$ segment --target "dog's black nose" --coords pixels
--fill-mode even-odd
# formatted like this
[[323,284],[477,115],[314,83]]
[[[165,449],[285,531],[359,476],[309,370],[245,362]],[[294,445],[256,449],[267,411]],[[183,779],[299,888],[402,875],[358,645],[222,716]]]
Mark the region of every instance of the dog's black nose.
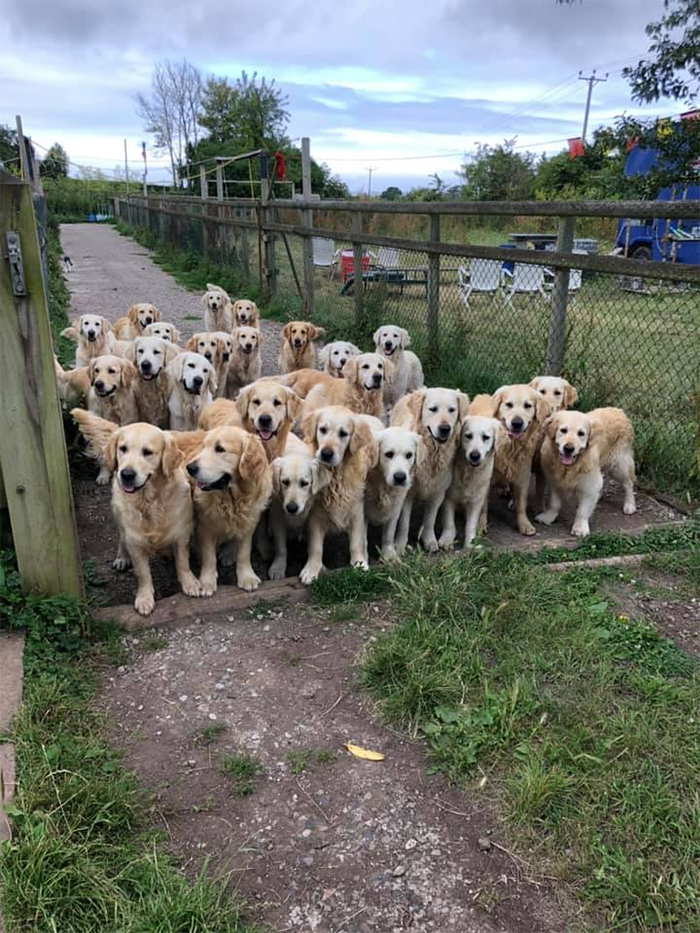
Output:
[[104,388],[104,382],[101,380],[99,380],[94,383],[95,387],[98,391],[102,391]]
[[477,451],[471,451],[469,454],[469,459],[471,463],[475,465],[479,463],[481,459],[481,454]]
[[250,351],[252,348],[252,344],[250,343],[246,343],[245,348],[246,350]]
[[572,455],[575,451],[575,448],[573,444],[566,444],[563,449],[564,453],[568,455]]
[[261,414],[258,418],[258,423],[259,427],[266,429],[271,427],[272,423],[272,416],[268,414]]
[[193,384],[196,386],[201,386],[203,382],[204,381],[202,376],[196,375],[193,380]]
[[382,375],[378,373],[374,373],[372,377],[373,385],[377,387],[381,385],[382,381]]
[[524,426],[524,422],[521,417],[517,416],[518,417],[513,418],[511,422],[511,426],[513,430],[518,431],[522,430]]
[[225,362],[229,362],[230,358],[230,354],[228,353],[224,353],[222,356],[222,361]]
[[89,340],[94,340],[95,336],[95,331],[93,330],[88,330],[87,335]]
[[393,345],[391,341],[385,341],[385,343],[384,345],[386,350],[391,350],[393,347]]
[[298,347],[302,345],[302,343],[301,339],[298,339],[298,338],[294,340],[294,345]]
[[334,455],[332,450],[328,448],[323,448],[320,452],[321,460],[328,463],[332,461]]
[[208,351],[204,353],[205,358],[209,361],[211,362],[212,358],[212,355],[210,351]]
[[193,477],[197,476],[199,468],[196,462],[192,462],[186,465],[186,469],[189,475]]
[[339,368],[342,368],[346,362],[348,360],[345,358],[343,358],[339,360]]
[[441,437],[445,438],[449,436],[451,430],[451,426],[447,423],[441,423],[438,428],[438,432]]
[[286,506],[287,512],[291,514],[296,514],[299,510],[299,505],[295,502],[289,502]]
[[136,472],[134,469],[124,467],[120,472],[120,477],[122,481],[128,485],[132,484],[136,476]]
[[150,373],[152,369],[152,363],[148,360],[143,360],[140,364],[141,371],[145,373]]
[[404,485],[406,481],[407,477],[406,473],[402,471],[394,473],[394,481],[396,485]]
[[153,319],[149,316],[150,317],[146,317],[145,321],[146,325],[150,325],[153,321]]

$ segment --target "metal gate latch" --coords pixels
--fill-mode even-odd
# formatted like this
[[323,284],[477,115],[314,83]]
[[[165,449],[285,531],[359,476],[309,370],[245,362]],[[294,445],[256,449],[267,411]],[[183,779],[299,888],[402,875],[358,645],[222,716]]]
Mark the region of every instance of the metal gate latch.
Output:
[[13,295],[18,296],[23,296],[27,295],[24,273],[19,233],[15,232],[9,230],[6,235],[11,282]]

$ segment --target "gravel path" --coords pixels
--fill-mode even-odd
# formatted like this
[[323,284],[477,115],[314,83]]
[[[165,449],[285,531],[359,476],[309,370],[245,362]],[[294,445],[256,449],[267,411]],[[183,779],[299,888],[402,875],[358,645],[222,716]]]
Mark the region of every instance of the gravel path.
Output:
[[[77,315],[88,313],[100,314],[113,321],[124,315],[131,304],[146,301],[153,303],[161,313],[162,319],[174,323],[185,337],[203,329],[203,307],[200,293],[188,291],[151,261],[147,250],[128,237],[120,236],[112,226],[97,224],[71,224],[61,226],[61,237],[64,253],[70,256],[73,266],[67,278],[73,312]],[[262,320],[261,327],[265,338],[262,346],[263,374],[270,375],[277,371],[280,326],[276,323]]]

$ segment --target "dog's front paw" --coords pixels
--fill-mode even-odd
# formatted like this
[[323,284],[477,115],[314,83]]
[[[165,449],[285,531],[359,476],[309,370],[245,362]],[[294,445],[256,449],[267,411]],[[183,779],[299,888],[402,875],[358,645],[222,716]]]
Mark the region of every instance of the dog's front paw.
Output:
[[520,534],[527,536],[532,536],[536,534],[536,529],[529,520],[526,520],[518,522],[518,530]]
[[192,574],[181,581],[181,587],[184,594],[191,597],[201,597],[203,594],[203,590],[201,582]]
[[276,559],[270,566],[268,572],[268,578],[271,580],[283,580],[286,576],[286,560],[282,560]]
[[397,561],[400,559],[397,550],[394,546],[390,546],[381,548],[381,558],[383,561],[388,563]]
[[574,523],[571,530],[571,535],[578,537],[587,537],[590,533],[590,529],[588,521],[584,520],[579,520]]
[[448,550],[454,548],[455,536],[452,534],[443,534],[438,541],[438,545],[440,549],[444,550]]
[[437,540],[433,535],[432,537],[426,536],[421,537],[421,542],[425,550],[430,553],[436,553],[439,549],[439,545]]
[[307,563],[301,571],[299,578],[302,584],[309,585],[315,581],[322,571],[323,567],[318,565]]
[[261,580],[254,571],[250,570],[239,574],[237,578],[237,586],[246,591],[254,591],[259,587]]
[[114,560],[112,564],[113,568],[120,572],[124,572],[130,568],[132,563],[130,559],[126,557],[117,556]]
[[204,597],[211,597],[217,590],[217,580],[216,576],[201,575],[200,580],[200,595]]
[[369,565],[367,560],[363,558],[355,561],[352,563],[352,567],[356,569],[360,569],[365,571],[369,571]]
[[135,610],[140,614],[145,616],[151,614],[155,606],[154,594],[153,590],[138,591],[134,603]]
[[535,516],[535,521],[542,524],[549,525],[553,524],[557,517],[557,513],[549,511],[544,511]]
[[637,509],[635,502],[626,502],[623,506],[623,513],[626,515],[631,515],[636,513]]
[[103,468],[97,476],[95,481],[97,485],[105,485],[109,483],[111,478],[111,473],[107,470]]

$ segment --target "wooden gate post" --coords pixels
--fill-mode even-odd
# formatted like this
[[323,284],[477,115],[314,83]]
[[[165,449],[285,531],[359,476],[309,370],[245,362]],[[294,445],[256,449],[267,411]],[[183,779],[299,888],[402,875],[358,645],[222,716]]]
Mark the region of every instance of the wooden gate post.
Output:
[[362,213],[354,212],[352,216],[352,234],[359,239],[353,240],[353,285],[354,305],[355,325],[358,332],[355,337],[360,337],[359,331],[363,323],[363,306],[364,290],[363,267],[362,263],[363,251],[362,243],[359,238],[362,234]]
[[0,461],[18,564],[25,589],[54,595],[65,594],[84,598],[80,557],[60,405],[56,385],[53,350],[35,218],[30,185],[0,170],[0,368],[3,374],[3,403],[0,407]]
[[[304,281],[304,313],[311,320],[313,315],[315,298],[314,291],[314,278],[313,245],[311,236],[302,238]],[[304,202],[308,203],[311,199],[311,172],[310,141],[308,137],[304,137],[301,141],[302,173],[302,194]],[[302,211],[302,224],[310,229],[313,225],[313,214],[309,208]]]
[[[545,373],[549,375],[559,375],[562,368],[566,340],[567,320],[567,309],[570,269],[556,269],[554,279],[554,283],[551,298],[548,342],[545,366]],[[576,217],[560,217],[556,247],[557,252],[572,253]]]
[[[437,360],[439,348],[440,260],[440,254],[430,252],[428,256],[427,295],[427,311],[426,318],[428,355],[434,365]],[[440,240],[440,214],[429,214],[429,242],[437,244]]]

